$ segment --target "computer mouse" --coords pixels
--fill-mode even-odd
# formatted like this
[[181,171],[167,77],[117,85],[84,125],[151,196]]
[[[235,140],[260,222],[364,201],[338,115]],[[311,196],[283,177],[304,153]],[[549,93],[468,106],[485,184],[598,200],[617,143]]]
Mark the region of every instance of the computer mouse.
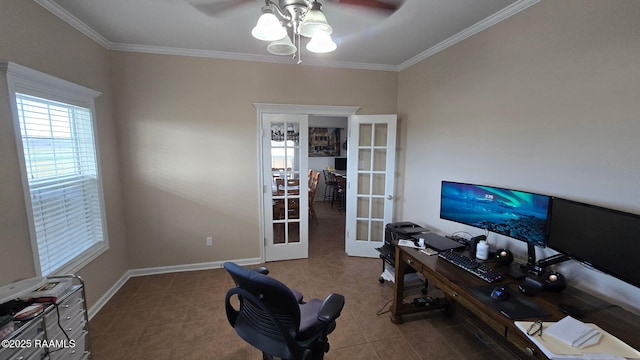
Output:
[[493,300],[500,301],[505,301],[509,299],[510,295],[509,291],[504,287],[500,286],[493,289],[490,296]]

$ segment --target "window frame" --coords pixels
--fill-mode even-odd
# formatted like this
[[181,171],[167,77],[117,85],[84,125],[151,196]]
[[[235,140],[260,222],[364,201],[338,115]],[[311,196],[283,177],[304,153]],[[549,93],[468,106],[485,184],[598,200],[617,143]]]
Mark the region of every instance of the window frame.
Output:
[[[0,71],[4,72],[6,77],[7,93],[9,100],[20,169],[24,196],[35,270],[37,276],[43,276],[74,273],[82,268],[109,249],[109,243],[100,157],[98,142],[98,132],[96,127],[95,98],[101,95],[101,92],[43,73],[15,63],[0,63]],[[16,93],[18,93],[89,109],[91,117],[91,124],[93,128],[93,143],[96,159],[97,183],[97,189],[100,212],[100,220],[102,224],[102,241],[98,241],[63,265],[45,274],[42,273],[41,264],[35,227],[33,210],[21,131],[16,100]]]

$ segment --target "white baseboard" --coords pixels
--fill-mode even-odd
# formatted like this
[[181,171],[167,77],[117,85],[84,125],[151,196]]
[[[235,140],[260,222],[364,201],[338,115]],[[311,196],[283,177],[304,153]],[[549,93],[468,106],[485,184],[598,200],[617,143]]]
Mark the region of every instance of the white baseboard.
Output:
[[[200,263],[181,265],[167,266],[147,268],[131,269],[126,272],[121,278],[117,280],[115,284],[94,304],[88,310],[88,316],[90,320],[96,315],[117,292],[131,277],[180,272],[191,271],[214,269],[222,268],[225,261],[218,261],[214,262]],[[260,258],[247,258],[249,259],[230,260],[239,265],[253,265],[261,263]]]

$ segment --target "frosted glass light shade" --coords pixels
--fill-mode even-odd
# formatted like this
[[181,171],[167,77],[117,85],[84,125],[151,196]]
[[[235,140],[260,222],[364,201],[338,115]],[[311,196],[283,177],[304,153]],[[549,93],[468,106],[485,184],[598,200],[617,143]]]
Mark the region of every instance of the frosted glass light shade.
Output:
[[282,26],[277,18],[273,13],[265,12],[259,18],[256,26],[252,29],[251,33],[254,38],[265,41],[272,41],[279,40],[287,36],[287,30]]
[[319,10],[312,9],[306,14],[304,19],[299,28],[300,35],[311,38],[315,36],[316,33],[321,32],[328,35],[332,34],[332,28],[327,22],[325,15]]
[[276,55],[290,55],[294,54],[297,50],[296,46],[292,42],[288,35],[283,38],[272,42],[266,47],[269,53]]
[[316,33],[314,37],[310,40],[306,47],[308,51],[316,53],[326,53],[334,51],[338,47],[335,43],[331,38],[329,34],[322,33]]

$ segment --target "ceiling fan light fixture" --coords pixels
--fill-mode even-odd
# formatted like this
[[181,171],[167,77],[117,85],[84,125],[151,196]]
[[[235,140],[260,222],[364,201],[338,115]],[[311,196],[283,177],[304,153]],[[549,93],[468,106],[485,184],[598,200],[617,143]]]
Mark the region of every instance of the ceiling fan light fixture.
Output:
[[334,51],[337,47],[336,43],[332,39],[330,35],[325,33],[319,32],[314,35],[309,42],[306,47],[308,51],[316,53],[328,53]]
[[252,30],[251,33],[254,38],[265,41],[274,41],[282,39],[288,36],[286,30],[280,23],[277,17],[273,14],[272,10],[265,6],[263,9],[263,14],[260,16],[256,25]]
[[322,5],[316,0],[264,0],[265,4],[262,8],[262,14],[252,31],[252,35],[257,39],[271,42],[267,47],[268,52],[275,55],[293,55],[293,59],[297,59],[297,64],[301,63],[302,37],[310,38],[306,46],[307,51],[317,53],[327,53],[333,51],[338,47],[331,37],[333,29],[328,23],[325,15],[322,11]]
[[[318,32],[324,33],[331,36],[332,31],[332,27],[328,23],[325,15],[320,9],[316,9],[312,8],[312,9],[308,11],[300,25],[300,30],[299,28],[300,35],[311,38]],[[314,3],[315,5],[320,3]]]
[[267,51],[272,54],[277,55],[294,55],[297,50],[296,46],[292,42],[288,35],[283,38],[272,42],[267,46]]

